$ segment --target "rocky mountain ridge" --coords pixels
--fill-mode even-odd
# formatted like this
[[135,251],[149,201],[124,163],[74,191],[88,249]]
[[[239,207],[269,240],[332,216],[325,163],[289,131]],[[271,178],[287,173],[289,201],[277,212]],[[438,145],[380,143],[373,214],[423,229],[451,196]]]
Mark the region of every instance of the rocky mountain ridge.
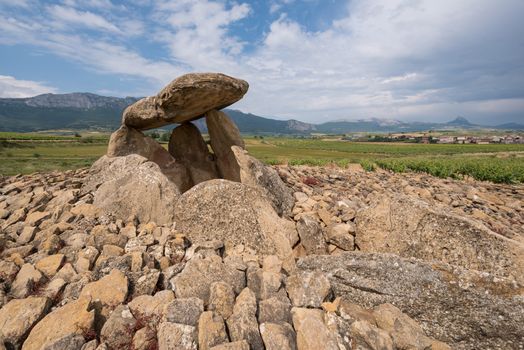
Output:
[[[71,129],[98,128],[109,130],[115,129],[119,125],[121,112],[129,105],[136,102],[139,98],[129,97],[122,98],[102,96],[90,93],[73,93],[69,94],[45,94],[27,98],[0,98],[0,131],[28,131],[71,128]],[[459,117],[446,123],[414,122],[404,122],[396,120],[371,118],[354,121],[348,120],[339,120],[316,124],[302,122],[295,120],[281,120],[262,117],[252,114],[230,109],[228,113],[243,133],[265,133],[296,134],[316,132],[331,133],[364,132],[398,132],[421,131],[433,129],[476,129],[481,128],[511,130],[524,130],[524,125],[516,123],[508,123],[496,126],[486,126],[472,124],[463,117]],[[204,132],[206,128],[204,124],[198,126]]]

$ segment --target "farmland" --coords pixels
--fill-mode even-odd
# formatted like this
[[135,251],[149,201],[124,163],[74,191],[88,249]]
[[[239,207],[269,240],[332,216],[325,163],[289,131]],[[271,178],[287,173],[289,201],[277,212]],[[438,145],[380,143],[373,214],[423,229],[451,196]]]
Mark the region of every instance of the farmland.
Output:
[[[426,172],[436,176],[458,178],[469,176],[482,180],[504,183],[524,183],[524,145],[515,144],[463,145],[391,143],[386,144],[374,143],[359,143],[333,140],[300,139],[268,137],[246,137],[246,146],[250,153],[259,159],[269,164],[314,165],[322,166],[332,163],[342,166],[352,163],[361,163],[366,170],[372,170],[378,167],[396,172],[415,171]],[[105,153],[109,134],[60,135],[0,133],[0,175],[10,175],[40,171],[64,170],[88,166]]]

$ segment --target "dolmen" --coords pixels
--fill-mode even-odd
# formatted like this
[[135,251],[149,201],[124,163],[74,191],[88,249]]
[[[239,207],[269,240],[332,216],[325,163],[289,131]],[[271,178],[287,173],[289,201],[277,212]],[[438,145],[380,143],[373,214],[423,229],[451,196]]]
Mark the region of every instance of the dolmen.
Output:
[[[193,243],[217,239],[224,242],[226,248],[241,247],[265,254],[276,254],[285,260],[291,257],[291,247],[298,239],[294,223],[288,218],[294,202],[291,191],[282,181],[277,172],[249,155],[237,126],[221,109],[238,101],[247,93],[249,85],[246,81],[218,73],[190,73],[177,78],[162,89],[157,95],[143,98],[124,110],[121,127],[111,135],[106,155],[92,165],[88,179],[82,188],[83,193],[93,193],[93,204],[108,214],[127,221],[131,216],[143,223],[171,224],[188,236]],[[171,133],[167,150],[155,140],[145,135],[142,131],[165,126],[176,123]],[[209,136],[209,147],[193,121],[205,117]]]

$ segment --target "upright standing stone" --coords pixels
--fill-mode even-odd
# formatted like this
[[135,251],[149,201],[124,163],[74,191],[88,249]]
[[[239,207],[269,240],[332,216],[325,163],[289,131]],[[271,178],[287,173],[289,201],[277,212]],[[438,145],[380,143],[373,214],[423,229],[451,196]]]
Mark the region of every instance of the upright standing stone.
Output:
[[179,188],[180,192],[184,192],[192,186],[188,180],[188,172],[184,165],[180,162],[175,161],[174,157],[156,141],[139,131],[127,126],[123,125],[112,134],[108,145],[107,156],[112,157],[125,156],[133,154],[137,154],[159,165],[161,172]]
[[218,169],[220,174],[223,179],[239,182],[241,181],[240,172],[240,168],[235,155],[231,148],[233,146],[238,146],[242,148],[246,148],[244,142],[237,127],[234,123],[225,113],[213,110],[206,113],[206,120],[212,148],[216,156]]
[[218,175],[213,157],[209,151],[207,146],[200,132],[196,126],[190,123],[184,123],[173,130],[169,143],[169,153],[173,156],[176,161],[181,163],[188,169],[191,180],[193,186],[199,183],[209,180],[218,178]]
[[238,79],[219,73],[191,73],[179,77],[166,86],[155,96],[142,99],[130,106],[124,111],[122,123],[141,130],[155,128],[174,123],[181,123],[197,119],[210,110],[224,108],[240,100],[247,91],[249,86],[246,81]]

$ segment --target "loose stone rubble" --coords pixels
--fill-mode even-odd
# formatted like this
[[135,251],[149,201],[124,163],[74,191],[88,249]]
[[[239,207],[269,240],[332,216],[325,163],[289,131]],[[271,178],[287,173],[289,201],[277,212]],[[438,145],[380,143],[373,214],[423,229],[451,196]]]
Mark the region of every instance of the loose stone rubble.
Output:
[[[249,155],[231,124],[210,143],[218,158],[223,151],[222,166],[202,144],[201,136],[189,123],[175,128],[169,152],[137,130],[183,119],[222,114],[214,110],[241,97],[248,86],[225,77],[234,94],[220,98],[221,84],[206,76],[202,83],[211,98],[197,107],[199,88],[192,89],[185,83],[199,80],[198,76],[173,81],[168,90],[127,109],[123,125],[113,136],[107,153],[89,169],[0,178],[0,349],[321,349],[524,349],[524,186],[500,185],[470,181],[443,180],[420,174],[396,174],[380,171],[368,173],[359,168],[267,167]],[[233,169],[238,178],[230,178],[225,169]]]

